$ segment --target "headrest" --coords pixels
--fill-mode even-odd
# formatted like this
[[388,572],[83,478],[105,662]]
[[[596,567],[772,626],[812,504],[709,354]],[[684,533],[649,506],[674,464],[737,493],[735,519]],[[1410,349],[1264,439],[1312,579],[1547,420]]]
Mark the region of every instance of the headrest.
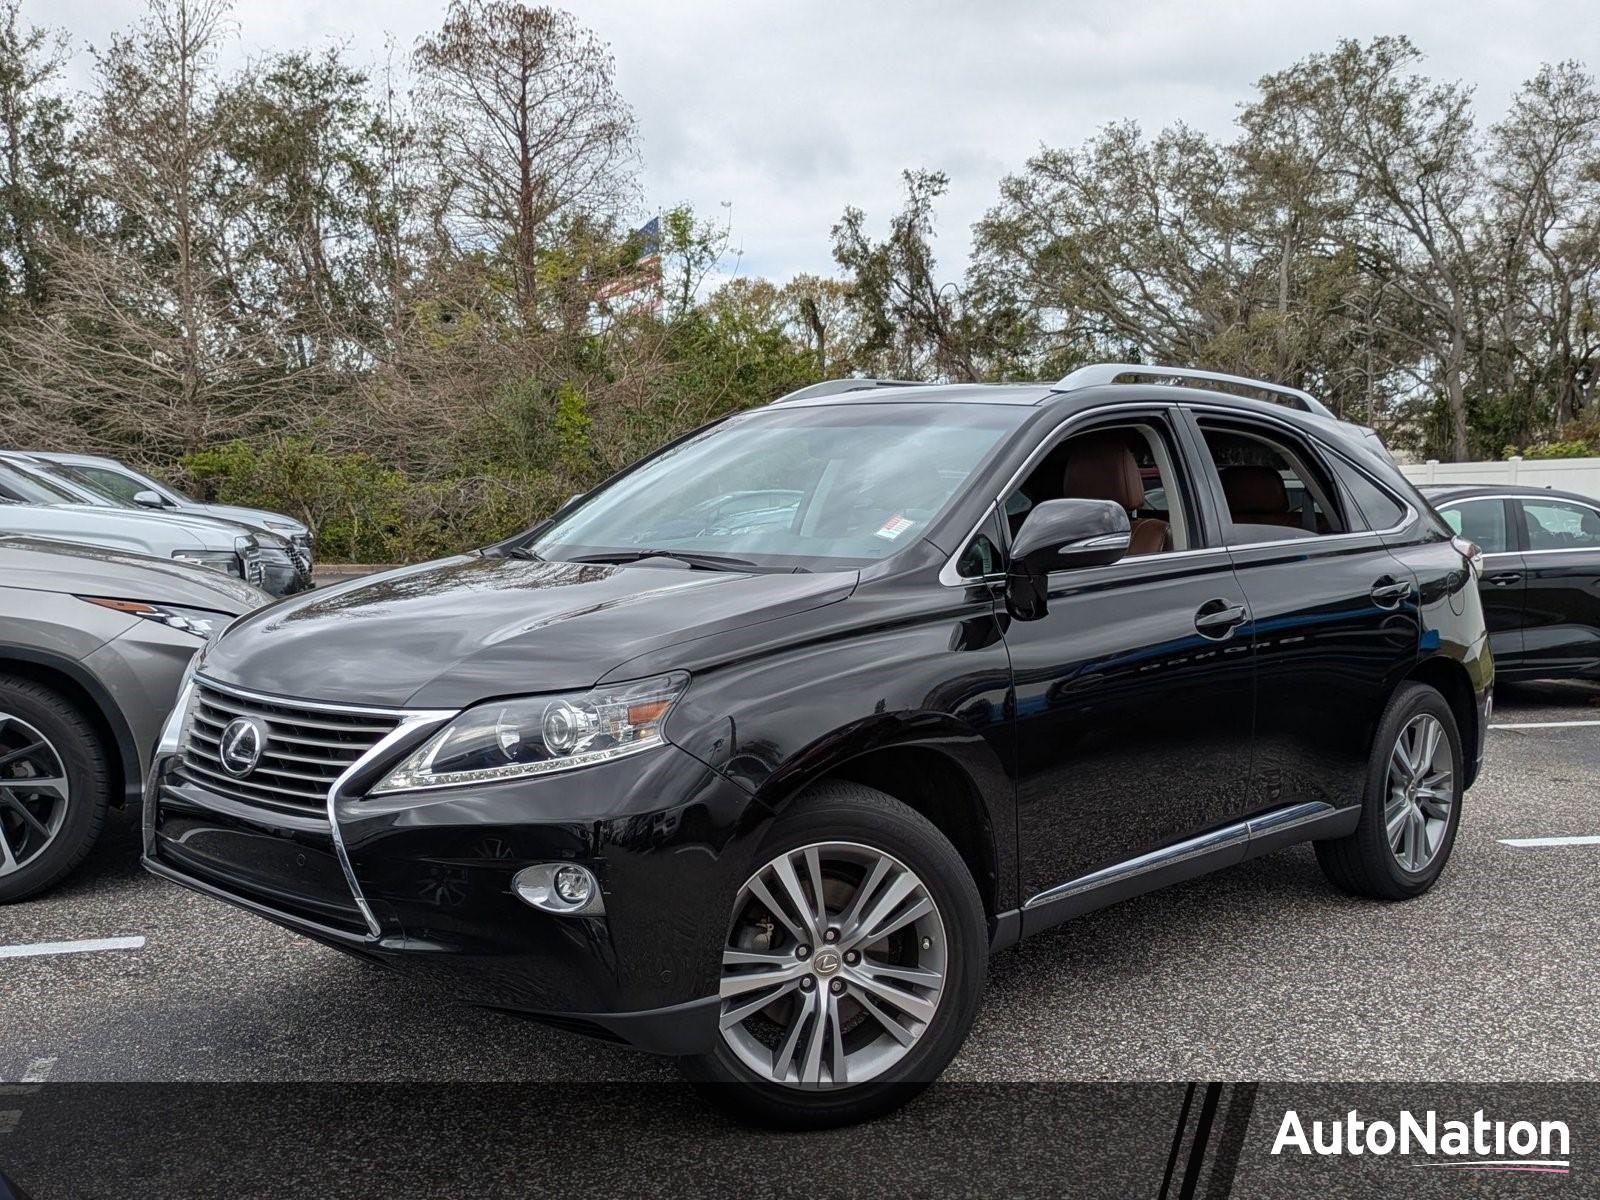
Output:
[[1100,499],[1114,501],[1130,511],[1144,506],[1145,493],[1137,461],[1121,435],[1109,432],[1084,436],[1070,442],[1063,482],[1063,496],[1070,498]]
[[1230,511],[1234,513],[1288,513],[1290,509],[1286,487],[1278,471],[1270,467],[1255,465],[1238,465],[1225,468],[1219,474]]

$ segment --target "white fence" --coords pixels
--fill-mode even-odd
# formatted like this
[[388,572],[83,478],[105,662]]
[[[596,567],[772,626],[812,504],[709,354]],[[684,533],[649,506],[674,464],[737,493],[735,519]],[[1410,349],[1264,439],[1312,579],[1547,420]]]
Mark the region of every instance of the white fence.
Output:
[[1534,489],[1553,488],[1600,499],[1600,458],[1551,459],[1535,460],[1514,457],[1505,461],[1464,463],[1443,463],[1433,460],[1420,464],[1403,465],[1400,470],[1415,484],[1451,484],[1460,483],[1512,485]]

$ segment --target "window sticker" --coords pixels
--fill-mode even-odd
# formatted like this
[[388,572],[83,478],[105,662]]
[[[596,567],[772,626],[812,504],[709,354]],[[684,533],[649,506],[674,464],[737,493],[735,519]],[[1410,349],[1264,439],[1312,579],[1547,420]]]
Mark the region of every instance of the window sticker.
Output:
[[890,518],[875,532],[874,536],[888,540],[895,540],[912,527],[915,522],[903,516],[896,514]]

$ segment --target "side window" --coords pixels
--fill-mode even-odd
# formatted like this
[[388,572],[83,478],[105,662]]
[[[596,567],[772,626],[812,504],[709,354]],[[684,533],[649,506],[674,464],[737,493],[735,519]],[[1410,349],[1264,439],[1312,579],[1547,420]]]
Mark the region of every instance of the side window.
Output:
[[956,563],[957,572],[963,579],[980,579],[986,576],[1001,574],[1004,570],[1004,558],[998,544],[999,532],[996,520],[992,511],[962,552]]
[[1133,536],[1128,557],[1187,549],[1196,544],[1192,516],[1167,422],[1152,416],[1066,436],[1038,461],[1021,485],[1005,499],[1005,513],[1013,538],[1034,506],[1047,500],[1079,498],[1117,501],[1128,513]]
[[1349,499],[1365,518],[1368,526],[1376,530],[1389,530],[1399,524],[1405,514],[1405,506],[1352,466],[1334,457],[1331,464]]
[[1257,428],[1201,422],[1201,427],[1220,480],[1233,527],[1234,543],[1277,540],[1348,532],[1352,528],[1341,513],[1331,479],[1309,451],[1289,437]]
[[1523,500],[1518,502],[1522,510],[1526,532],[1528,550],[1600,549],[1600,512],[1582,505],[1556,500]]
[[1475,543],[1485,553],[1502,553],[1510,550],[1504,502],[1497,497],[1462,502],[1442,506],[1437,510],[1452,531]]
[[143,489],[137,481],[120,473],[89,466],[69,465],[63,469],[69,476],[76,476],[89,486],[115,499],[131,503],[134,495]]

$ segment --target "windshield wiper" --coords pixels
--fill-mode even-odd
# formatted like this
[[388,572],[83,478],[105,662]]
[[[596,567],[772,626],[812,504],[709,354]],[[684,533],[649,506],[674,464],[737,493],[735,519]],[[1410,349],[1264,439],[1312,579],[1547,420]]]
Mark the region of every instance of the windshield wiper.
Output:
[[690,551],[680,551],[661,549],[635,550],[576,556],[563,560],[578,563],[597,563],[618,564],[631,563],[652,558],[670,558],[701,569],[719,570],[732,570],[756,568],[760,565],[752,561],[731,556]]
[[546,561],[528,546],[519,545],[510,547],[502,551],[503,556],[534,561]]

